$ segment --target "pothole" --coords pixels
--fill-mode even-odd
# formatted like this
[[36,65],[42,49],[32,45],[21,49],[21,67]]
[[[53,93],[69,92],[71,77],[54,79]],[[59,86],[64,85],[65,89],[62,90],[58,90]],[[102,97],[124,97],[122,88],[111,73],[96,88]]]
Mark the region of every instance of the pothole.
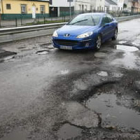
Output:
[[122,52],[122,57],[120,57],[122,58],[118,57],[110,63],[112,64],[110,65],[113,65],[123,67],[129,69],[139,69],[139,64],[140,66],[139,61],[140,61],[139,54],[140,53],[138,48],[131,46],[133,47],[122,45],[118,45],[117,44],[116,49],[122,51],[123,53]]
[[130,48],[130,46],[122,45],[118,45],[117,44],[116,49],[119,50],[127,52],[132,52],[139,51],[139,49],[135,47],[131,46]]
[[82,129],[75,126],[71,125],[67,123],[65,124],[59,129],[57,133],[59,140],[62,140],[73,139],[81,135],[82,135]]
[[51,46],[51,42],[47,42],[49,43],[41,44],[40,47],[45,48],[47,48],[50,44]]
[[3,59],[5,61],[6,61],[10,60],[14,58],[14,55],[10,56],[8,56]]
[[0,50],[0,58],[9,57],[9,56],[13,56],[17,54],[16,52],[12,52],[3,50]]
[[45,55],[49,53],[49,51],[47,50],[39,50],[41,51],[37,51],[36,54],[41,55]]
[[119,97],[114,94],[100,93],[102,94],[97,94],[95,95],[86,102],[86,106],[92,110],[93,110],[101,114],[102,122],[102,126],[104,127],[111,126],[112,128],[117,127],[133,128],[139,130],[140,130],[140,117],[139,112],[134,111],[136,110],[130,109],[120,105],[119,102],[121,100],[120,97]]

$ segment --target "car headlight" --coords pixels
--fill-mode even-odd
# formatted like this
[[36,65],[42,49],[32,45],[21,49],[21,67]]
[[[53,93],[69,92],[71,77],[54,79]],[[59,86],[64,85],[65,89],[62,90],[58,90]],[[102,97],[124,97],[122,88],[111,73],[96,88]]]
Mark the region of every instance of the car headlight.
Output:
[[58,35],[56,31],[55,30],[52,36],[54,37],[58,37]]
[[77,38],[85,38],[90,36],[94,33],[92,32],[88,32],[77,36]]

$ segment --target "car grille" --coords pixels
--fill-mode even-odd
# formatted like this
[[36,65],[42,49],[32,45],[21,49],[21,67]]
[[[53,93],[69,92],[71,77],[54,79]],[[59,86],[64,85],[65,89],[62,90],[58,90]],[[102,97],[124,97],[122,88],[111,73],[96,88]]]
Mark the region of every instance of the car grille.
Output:
[[56,44],[60,45],[69,46],[74,46],[78,44],[78,41],[68,40],[55,40]]

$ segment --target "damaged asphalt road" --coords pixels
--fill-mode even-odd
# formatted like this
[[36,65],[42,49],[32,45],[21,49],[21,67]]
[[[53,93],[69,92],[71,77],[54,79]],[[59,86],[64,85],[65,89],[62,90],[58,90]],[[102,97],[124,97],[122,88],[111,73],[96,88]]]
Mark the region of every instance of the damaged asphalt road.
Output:
[[[91,50],[87,51],[63,51],[52,48],[50,36],[30,39],[11,43],[1,44],[0,49],[0,114],[0,140],[58,140],[105,140],[140,140],[140,49],[140,19],[119,23],[119,36],[116,42],[109,41],[105,43],[99,52],[95,52]],[[11,55],[7,55],[7,51],[11,53]]]

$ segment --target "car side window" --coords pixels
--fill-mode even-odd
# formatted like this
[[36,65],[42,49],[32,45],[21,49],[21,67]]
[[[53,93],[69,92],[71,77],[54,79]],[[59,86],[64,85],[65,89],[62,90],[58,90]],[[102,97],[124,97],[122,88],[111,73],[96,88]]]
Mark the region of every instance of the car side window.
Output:
[[106,16],[104,17],[103,17],[101,26],[102,25],[103,26],[107,23],[109,23],[109,20],[107,16]]
[[113,21],[113,17],[112,16],[108,14],[107,17],[109,21],[109,23]]

